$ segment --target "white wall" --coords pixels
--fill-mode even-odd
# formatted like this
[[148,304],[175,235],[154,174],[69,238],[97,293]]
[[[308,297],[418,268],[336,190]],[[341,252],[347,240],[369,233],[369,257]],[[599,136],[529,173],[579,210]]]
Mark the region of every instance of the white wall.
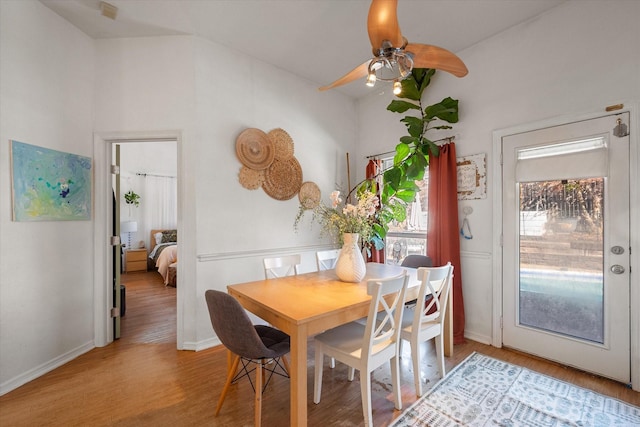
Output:
[[[469,220],[474,236],[472,240],[461,239],[462,280],[466,319],[466,336],[487,343],[492,341],[492,290],[493,234],[498,231],[492,229],[493,213],[493,131],[517,125],[536,122],[555,117],[569,117],[591,112],[603,112],[606,106],[640,99],[640,24],[640,1],[570,1],[527,23],[512,28],[459,53],[469,70],[467,77],[459,79],[442,72],[438,73],[425,93],[425,106],[449,96],[460,101],[460,122],[451,130],[436,134],[442,136],[455,135],[457,156],[486,153],[488,162],[487,199],[461,201],[459,216],[462,221],[462,206],[471,206],[474,210]],[[366,155],[393,150],[399,136],[406,134],[404,126],[397,122],[403,115],[385,111],[392,97],[388,89],[385,95],[372,94],[359,102],[358,109],[361,125],[359,129],[359,159]]]
[[316,181],[325,196],[334,188],[334,183],[344,183],[346,171],[344,153],[355,145],[357,121],[354,102],[336,93],[319,93],[314,85],[276,68],[199,38],[177,36],[98,41],[97,81],[108,81],[108,85],[96,88],[96,128],[98,133],[121,134],[178,129],[184,136],[179,144],[180,205],[179,209],[180,247],[178,326],[179,348],[196,349],[215,343],[203,296],[206,289],[225,289],[227,284],[263,278],[262,257],[272,253],[304,252],[303,269],[310,270],[315,264],[313,249],[330,243],[318,240],[318,229],[303,227],[297,235],[292,226],[298,207],[297,197],[287,201],[276,201],[260,190],[247,190],[237,181],[241,164],[235,156],[235,139],[243,129],[253,127],[268,131],[275,128],[284,128],[294,140],[294,154],[302,166],[303,180]]
[[0,6],[0,342],[0,394],[19,386],[93,347],[93,254],[92,249],[93,221],[27,222],[12,222],[11,191],[9,143],[10,139],[61,151],[92,157],[93,88],[94,80],[94,49],[92,40],[38,2],[1,1]]

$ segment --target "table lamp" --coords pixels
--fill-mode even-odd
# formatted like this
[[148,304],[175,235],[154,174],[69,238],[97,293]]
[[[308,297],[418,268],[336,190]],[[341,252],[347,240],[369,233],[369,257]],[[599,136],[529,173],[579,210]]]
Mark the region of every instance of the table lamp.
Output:
[[135,221],[127,221],[121,223],[121,230],[120,228],[121,233],[127,233],[127,248],[131,249],[131,234],[137,232],[137,222]]

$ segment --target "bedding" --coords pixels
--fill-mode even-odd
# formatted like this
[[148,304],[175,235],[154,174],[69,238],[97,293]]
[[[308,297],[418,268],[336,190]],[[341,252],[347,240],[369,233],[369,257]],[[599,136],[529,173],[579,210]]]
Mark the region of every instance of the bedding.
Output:
[[162,277],[163,281],[166,286],[176,286],[177,268],[177,230],[151,230],[151,237],[150,241],[153,248],[149,254],[148,261],[148,265],[151,270],[157,270]]
[[158,269],[158,271],[163,278],[165,285],[169,285],[170,283],[169,267],[173,264],[177,262],[177,242],[176,244],[165,246],[157,258],[156,266]]

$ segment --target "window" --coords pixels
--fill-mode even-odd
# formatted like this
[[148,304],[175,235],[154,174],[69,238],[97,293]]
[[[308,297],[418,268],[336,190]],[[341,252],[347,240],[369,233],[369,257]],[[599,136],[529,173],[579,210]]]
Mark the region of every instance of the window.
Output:
[[[426,251],[428,201],[428,173],[425,173],[424,179],[417,184],[421,189],[414,202],[408,206],[406,222],[398,223],[391,223],[386,237],[385,246],[385,259],[387,264],[401,264],[405,257],[411,254],[426,255]],[[393,158],[382,159],[382,165],[384,171],[393,165]]]

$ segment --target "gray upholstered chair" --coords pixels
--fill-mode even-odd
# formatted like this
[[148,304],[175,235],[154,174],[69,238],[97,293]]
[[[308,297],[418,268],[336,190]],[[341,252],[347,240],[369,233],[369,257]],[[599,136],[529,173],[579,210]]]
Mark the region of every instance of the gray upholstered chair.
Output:
[[[412,268],[428,267],[432,267],[433,265],[432,259],[428,256],[424,255],[417,255],[413,254],[405,257],[402,262],[400,266]],[[414,307],[417,303],[417,299],[416,299],[405,302],[405,307],[410,308]],[[430,296],[427,297],[430,298]]]
[[401,266],[413,268],[426,267],[432,267],[433,265],[432,259],[428,256],[422,255],[409,255],[404,258],[401,264]]
[[[208,290],[204,293],[213,329],[224,346],[235,355],[216,409],[215,416],[219,414],[230,384],[244,376],[248,377],[255,392],[255,426],[261,426],[261,408],[262,394],[273,374],[288,376],[289,368],[285,355],[290,352],[290,337],[283,332],[271,327],[263,325],[253,325],[244,309],[236,299],[224,292],[213,290]],[[255,385],[251,380],[249,368],[256,363]],[[270,373],[263,385],[263,375],[265,370]],[[236,375],[240,361],[243,366]],[[281,359],[284,366],[279,363]]]

